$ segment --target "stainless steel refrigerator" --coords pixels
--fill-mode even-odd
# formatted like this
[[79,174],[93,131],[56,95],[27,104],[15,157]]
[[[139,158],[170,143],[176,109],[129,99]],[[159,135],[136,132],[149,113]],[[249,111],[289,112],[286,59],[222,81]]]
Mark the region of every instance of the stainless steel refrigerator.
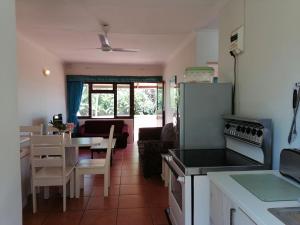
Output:
[[177,129],[179,141],[179,147],[182,149],[207,149],[224,148],[225,144],[224,134],[223,136],[224,122],[221,115],[227,114],[231,114],[232,110],[232,83],[179,83],[179,97],[177,119]]

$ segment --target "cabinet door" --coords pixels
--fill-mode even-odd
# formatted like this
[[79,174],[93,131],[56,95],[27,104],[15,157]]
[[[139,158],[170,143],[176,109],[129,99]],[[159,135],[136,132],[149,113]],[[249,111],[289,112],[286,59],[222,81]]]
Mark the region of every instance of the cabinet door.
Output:
[[229,198],[224,194],[223,195],[223,205],[224,225],[256,225],[256,223],[244,212]]
[[224,225],[224,221],[223,216],[224,218],[223,201],[223,194],[221,191],[215,184],[211,183],[210,184],[210,224],[213,225]]
[[239,208],[237,204],[236,204],[214,184],[210,182],[210,224],[213,225],[256,225],[256,223],[244,212]]
[[236,225],[256,225],[256,223],[244,212],[239,208],[237,208],[234,214],[233,224]]
[[223,193],[222,192],[223,196],[223,224],[226,225],[233,225],[234,215],[236,210],[236,206],[235,206],[234,202],[232,202],[230,198],[229,198]]

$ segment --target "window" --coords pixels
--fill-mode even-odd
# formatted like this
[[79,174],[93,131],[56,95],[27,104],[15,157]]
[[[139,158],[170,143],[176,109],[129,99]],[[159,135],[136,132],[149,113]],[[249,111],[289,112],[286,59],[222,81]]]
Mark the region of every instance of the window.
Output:
[[91,96],[92,116],[94,118],[113,118],[114,116],[114,94],[112,93],[92,93]]
[[130,116],[130,84],[117,84],[117,116]]
[[103,91],[107,90],[110,91],[108,90],[112,91],[113,89],[113,84],[92,84],[92,89],[95,90],[105,90]]
[[114,118],[133,117],[133,84],[129,83],[85,83],[83,89],[82,97],[79,109],[77,116],[83,118]]

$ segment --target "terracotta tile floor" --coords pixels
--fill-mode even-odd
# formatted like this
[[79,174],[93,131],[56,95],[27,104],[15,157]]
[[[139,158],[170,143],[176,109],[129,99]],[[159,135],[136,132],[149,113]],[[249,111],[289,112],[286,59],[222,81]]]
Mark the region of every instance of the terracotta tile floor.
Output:
[[[168,223],[164,210],[168,205],[168,195],[167,190],[158,176],[150,179],[145,179],[142,175],[139,165],[139,161],[137,149],[136,145],[129,145],[126,149],[116,151],[113,157],[113,164],[111,168],[111,185],[109,193],[109,197],[104,198],[103,193],[103,175],[92,176],[87,174],[84,178],[84,188],[81,192],[81,198],[67,199],[67,212],[62,214],[62,199],[57,188],[50,188],[50,199],[46,200],[38,198],[38,213],[32,215],[32,205],[30,201],[23,211],[23,225],[167,225]],[[80,158],[89,158],[90,154],[89,149],[80,149]],[[100,158],[105,157],[105,153],[93,155]]]

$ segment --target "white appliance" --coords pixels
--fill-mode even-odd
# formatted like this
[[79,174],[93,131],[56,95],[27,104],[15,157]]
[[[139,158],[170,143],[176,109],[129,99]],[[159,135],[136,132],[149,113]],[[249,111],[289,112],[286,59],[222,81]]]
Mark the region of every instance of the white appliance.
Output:
[[169,204],[168,215],[172,225],[210,225],[209,216],[209,201],[210,197],[209,184],[209,180],[207,176],[207,172],[220,171],[232,171],[255,170],[260,170],[271,169],[272,155],[272,125],[271,120],[267,119],[262,120],[248,119],[232,116],[224,116],[225,123],[224,134],[226,141],[226,148],[213,149],[180,149],[170,150],[170,156],[165,159],[171,171],[169,191]]
[[231,113],[232,109],[232,83],[179,83],[179,99],[177,119],[178,122],[177,127],[177,132],[179,136],[179,144],[180,148],[196,149],[209,148],[224,148],[225,144],[224,135],[223,137],[224,122],[222,119],[222,115]]
[[242,26],[232,32],[231,34],[230,41],[230,52],[233,52],[234,55],[237,55],[243,52],[244,50],[244,26]]

